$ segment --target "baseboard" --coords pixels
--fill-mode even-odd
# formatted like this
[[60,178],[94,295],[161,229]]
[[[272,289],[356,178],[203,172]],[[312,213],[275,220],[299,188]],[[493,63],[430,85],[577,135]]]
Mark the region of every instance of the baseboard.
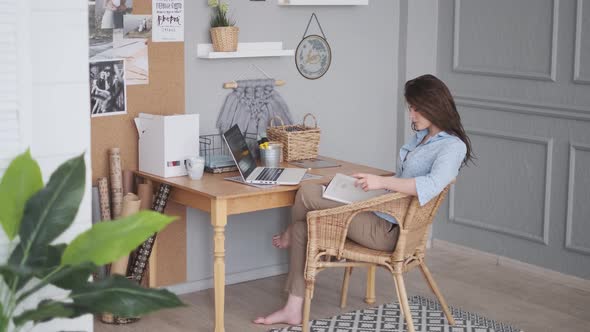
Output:
[[[281,264],[279,265],[275,265],[244,271],[242,271],[226,275],[225,285],[229,285],[252,280],[260,279],[283,274],[288,273],[288,264]],[[190,293],[207,289],[213,288],[214,282],[213,278],[203,279],[175,285],[162,287],[178,295]]]
[[438,239],[433,239],[432,248],[440,248],[455,252],[460,254],[472,256],[484,261],[498,265],[500,256],[468,247],[460,245],[446,241]]
[[590,292],[590,280],[577,277],[527,263],[503,256],[498,255],[485,252],[475,249],[438,239],[433,239],[433,247],[443,249],[465,255],[474,256],[481,260],[489,262],[491,264],[500,265],[528,272],[544,278],[544,279],[559,283],[570,287],[585,291]]

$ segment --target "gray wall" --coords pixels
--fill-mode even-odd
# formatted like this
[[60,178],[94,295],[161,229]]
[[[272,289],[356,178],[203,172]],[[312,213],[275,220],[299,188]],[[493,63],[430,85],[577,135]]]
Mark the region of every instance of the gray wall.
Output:
[[[241,0],[229,1],[231,12],[238,21],[241,42],[283,41],[285,48],[294,49],[300,41],[311,13],[316,13],[331,45],[333,56],[331,67],[325,76],[315,81],[305,80],[296,70],[293,57],[208,60],[195,58],[197,43],[209,43],[208,24],[210,11],[205,1],[186,1],[185,63],[186,73],[186,112],[200,114],[200,133],[213,133],[215,121],[225,97],[230,91],[222,88],[222,83],[233,80],[245,73],[244,78],[258,78],[262,76],[248,71],[248,64],[255,64],[277,79],[284,79],[288,84],[277,88],[288,104],[295,119],[301,119],[306,112],[315,114],[322,131],[320,153],[393,171],[396,157],[396,115],[398,100],[398,78],[399,1],[371,0],[369,6],[341,6],[281,7],[273,0],[257,2]],[[228,283],[268,276],[286,271],[287,256],[285,251],[274,249],[270,243],[272,235],[282,230],[289,221],[289,208],[229,217],[226,231],[226,270]],[[188,209],[188,284],[173,286],[178,291],[188,291],[210,287],[212,274],[212,233],[208,214]],[[310,32],[319,33],[318,27],[312,24]]]
[[439,12],[438,72],[451,88],[478,158],[477,165],[463,170],[446,206],[448,212],[435,227],[434,234],[438,238],[584,278],[590,278],[590,105],[590,1],[558,0],[508,0],[496,1],[474,0],[466,1],[440,0]]
[[397,114],[398,119],[397,136],[398,150],[413,133],[411,127],[408,115],[406,102],[403,96],[404,85],[406,81],[424,74],[432,74],[436,75],[437,71],[438,10],[439,0],[417,0],[407,1],[400,1],[400,41],[398,63],[399,72],[398,79],[400,97],[398,101],[400,110]]

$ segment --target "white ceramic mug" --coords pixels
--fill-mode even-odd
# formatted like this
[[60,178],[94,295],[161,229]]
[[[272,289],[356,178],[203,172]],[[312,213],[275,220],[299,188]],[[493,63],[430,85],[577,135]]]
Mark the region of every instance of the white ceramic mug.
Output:
[[185,166],[187,170],[189,177],[194,180],[200,180],[203,174],[205,161],[203,157],[199,156],[190,156],[185,159]]

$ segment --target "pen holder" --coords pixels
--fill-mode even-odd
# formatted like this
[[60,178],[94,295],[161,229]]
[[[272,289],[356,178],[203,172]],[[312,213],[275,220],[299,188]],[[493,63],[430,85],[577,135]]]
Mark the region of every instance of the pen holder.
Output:
[[274,143],[270,142],[267,149],[260,149],[261,162],[264,167],[269,167],[274,168],[279,167],[282,157],[282,143]]

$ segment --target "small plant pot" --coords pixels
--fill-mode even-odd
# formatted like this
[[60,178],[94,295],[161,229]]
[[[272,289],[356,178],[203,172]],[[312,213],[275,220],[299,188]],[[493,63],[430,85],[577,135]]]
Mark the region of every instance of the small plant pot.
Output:
[[220,27],[210,28],[211,39],[214,51],[219,52],[233,52],[237,51],[238,39],[239,28],[234,26],[229,26],[227,27]]

